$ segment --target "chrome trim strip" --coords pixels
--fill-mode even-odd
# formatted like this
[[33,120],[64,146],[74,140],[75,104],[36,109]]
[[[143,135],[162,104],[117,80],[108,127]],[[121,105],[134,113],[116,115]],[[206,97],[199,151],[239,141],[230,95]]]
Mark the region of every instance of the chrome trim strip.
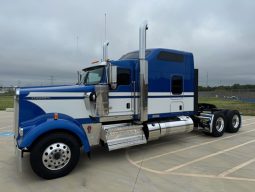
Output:
[[133,118],[133,116],[131,115],[123,115],[119,116],[110,116],[100,117],[99,120],[100,122],[104,122],[117,121],[128,120],[132,120]]

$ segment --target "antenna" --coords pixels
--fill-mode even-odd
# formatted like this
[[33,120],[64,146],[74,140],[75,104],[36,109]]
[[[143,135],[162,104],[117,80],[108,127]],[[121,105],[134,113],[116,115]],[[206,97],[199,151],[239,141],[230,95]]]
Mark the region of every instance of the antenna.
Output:
[[108,49],[109,41],[106,40],[106,35],[107,37],[106,32],[106,27],[107,29],[106,20],[106,12],[105,15],[105,31],[103,32],[105,32],[104,36],[103,51],[103,61],[107,62],[108,58],[109,60],[108,55]]
[[78,54],[79,44],[79,36],[77,34],[76,41],[76,50]]
[[106,42],[106,12],[105,15],[105,35],[104,39]]

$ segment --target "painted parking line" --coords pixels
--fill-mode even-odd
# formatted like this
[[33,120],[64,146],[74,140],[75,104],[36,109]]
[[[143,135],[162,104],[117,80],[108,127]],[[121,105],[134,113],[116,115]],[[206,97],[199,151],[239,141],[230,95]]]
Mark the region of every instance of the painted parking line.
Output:
[[13,136],[15,134],[12,132],[0,132],[0,137]]
[[[244,134],[248,133],[253,132],[255,131],[255,129],[250,130],[246,131],[245,131],[237,134],[224,137],[210,141],[209,141],[202,143],[201,143],[187,147],[179,149],[165,153],[158,155],[153,156],[148,158],[136,161],[135,162],[135,163],[139,163],[143,161],[147,161],[161,157],[172,154],[195,148],[205,145],[217,142],[223,140],[231,138]],[[241,127],[244,127],[250,125],[254,125],[255,123],[248,123],[250,124],[245,124]]]
[[195,177],[201,178],[218,179],[234,180],[241,181],[248,181],[255,182],[255,179],[253,178],[234,177],[222,176],[215,175],[197,174],[190,173],[172,172],[168,172],[160,171],[152,169],[145,167],[142,166],[142,163],[138,164],[137,164],[132,160],[128,154],[128,151],[126,151],[126,157],[129,162],[130,163],[136,167],[145,171],[161,175],[171,175],[178,176]]
[[[194,177],[203,178],[220,179],[233,180],[242,181],[246,181],[255,182],[255,179],[253,178],[234,177],[227,176],[227,175],[236,171],[254,162],[255,162],[255,158],[248,161],[230,169],[221,173],[222,174],[216,175],[197,174],[189,173],[172,172],[160,171],[156,170],[141,166],[143,162],[141,161],[137,163],[131,159],[129,155],[128,150],[126,150],[126,157],[129,162],[130,163],[135,166],[142,170],[147,171],[153,173],[164,175],[170,175],[181,176]],[[235,150],[233,148],[238,148],[249,144],[255,142],[255,140],[251,140],[251,141],[232,147],[232,151],[233,150]],[[236,135],[244,134],[250,132],[255,131],[255,130],[250,130],[238,134]],[[242,126],[254,125],[255,123],[248,123],[250,124],[248,124]],[[231,148],[227,149],[225,149],[229,151]]]
[[245,181],[249,181],[254,182],[255,180],[255,179],[251,178],[233,177],[213,175],[199,174],[188,173],[172,172],[168,172],[160,171],[156,170],[141,166],[141,164],[137,164],[132,160],[128,154],[127,150],[126,152],[126,157],[129,162],[130,163],[135,166],[145,171],[157,174],[164,175],[184,176],[189,177],[207,178],[214,179],[221,179],[232,180]]
[[[218,175],[214,175],[198,174],[188,173],[174,172],[170,172],[160,171],[152,169],[145,167],[142,166],[142,162],[139,164],[135,163],[130,157],[127,150],[126,149],[126,154],[125,154],[128,161],[130,163],[136,167],[145,171],[157,174],[164,175],[184,176],[189,177],[205,178],[214,179],[222,179],[240,181],[246,181],[255,182],[255,179],[253,178],[234,177],[233,177]],[[249,163],[251,161],[250,159]],[[244,167],[243,165],[242,167]],[[248,162],[247,163],[248,165]]]
[[187,173],[172,172],[168,173],[171,175],[180,176],[195,177],[202,178],[219,179],[221,180],[224,179],[229,180],[240,181],[244,181],[255,182],[255,179],[254,178],[250,178],[236,177],[229,177],[227,176],[225,177],[213,175],[197,174]]
[[165,172],[171,172],[184,167],[195,163],[209,158],[212,157],[228,152],[233,150],[244,146],[255,142],[255,139],[235,146],[233,146],[233,147],[222,150],[215,153],[210,154],[196,159],[180,165],[176,166],[173,167],[164,171]]
[[[178,135],[177,139],[185,139],[185,140],[187,139],[199,137],[202,135],[198,133],[199,134],[192,135],[190,136],[186,133],[182,135]],[[163,145],[174,142],[170,140],[169,141],[157,143],[150,145],[150,146],[154,147]],[[251,120],[255,120],[255,118],[249,118],[251,119],[246,119],[241,122],[245,122]],[[139,150],[143,150],[144,148],[148,148],[148,146],[140,146]],[[136,148],[130,148],[129,151],[133,151],[132,150],[136,151],[138,149]],[[168,154],[170,154],[178,152],[181,152],[178,150],[174,151],[173,151]],[[150,158],[147,159],[147,158],[142,161],[145,161],[150,160]],[[137,161],[135,162],[138,163],[139,163],[143,160],[139,160]],[[190,149],[190,147],[187,147],[187,149]],[[156,155],[155,158],[157,158]],[[197,132],[199,131],[194,131]]]
[[255,158],[252,159],[241,164],[230,169],[223,172],[218,175],[220,177],[225,177],[225,176],[237,171],[238,170],[254,162],[255,162]]

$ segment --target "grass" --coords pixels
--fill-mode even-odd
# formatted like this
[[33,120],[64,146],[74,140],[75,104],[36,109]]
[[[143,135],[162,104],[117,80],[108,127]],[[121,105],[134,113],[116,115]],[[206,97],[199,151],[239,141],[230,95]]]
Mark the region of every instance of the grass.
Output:
[[213,104],[217,106],[217,108],[221,108],[234,110],[238,110],[244,115],[250,115],[255,116],[255,103],[250,103],[234,100],[227,100],[216,98],[211,98],[201,97],[203,98],[199,98],[199,103],[206,103]]
[[0,96],[0,110],[5,110],[7,108],[13,108],[13,100],[14,102],[13,96]]

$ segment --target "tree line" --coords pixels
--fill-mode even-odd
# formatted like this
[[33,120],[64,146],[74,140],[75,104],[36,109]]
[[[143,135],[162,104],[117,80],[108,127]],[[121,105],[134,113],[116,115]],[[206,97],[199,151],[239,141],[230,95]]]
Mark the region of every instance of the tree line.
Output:
[[198,86],[198,91],[209,91],[224,90],[241,90],[239,89],[247,90],[247,89],[251,90],[255,90],[255,85],[245,84],[247,85],[234,84],[230,86],[217,86],[213,87],[207,86],[209,87]]

